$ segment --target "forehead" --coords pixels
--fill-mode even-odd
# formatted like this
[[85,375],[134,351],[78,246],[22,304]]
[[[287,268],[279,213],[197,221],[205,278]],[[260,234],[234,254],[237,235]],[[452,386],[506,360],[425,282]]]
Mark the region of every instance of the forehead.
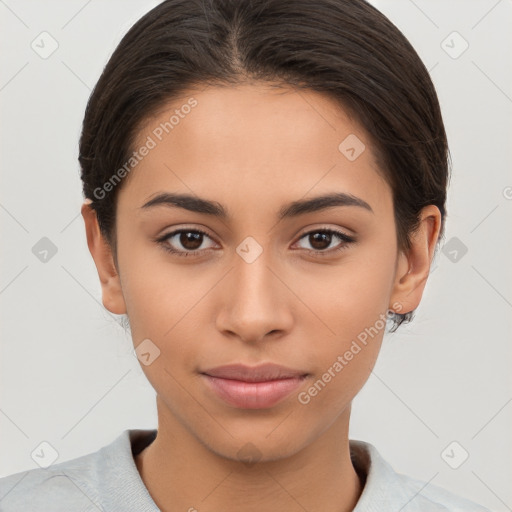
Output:
[[326,95],[310,90],[256,83],[237,86],[209,86],[200,90],[191,90],[159,109],[158,113],[144,123],[135,140],[134,152],[145,146],[151,147],[136,163],[120,193],[119,202],[141,206],[146,198],[160,191],[179,191],[212,197],[224,203],[240,201],[261,208],[264,202],[277,204],[313,193],[322,193],[336,190],[354,194],[385,208],[390,199],[390,190],[378,170],[367,134],[355,121],[351,119],[339,104]]

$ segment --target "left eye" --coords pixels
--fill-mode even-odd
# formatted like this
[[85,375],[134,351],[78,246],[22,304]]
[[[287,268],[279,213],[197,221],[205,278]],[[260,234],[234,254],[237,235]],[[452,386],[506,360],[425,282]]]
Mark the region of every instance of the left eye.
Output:
[[331,243],[337,239],[338,239],[338,246],[335,251],[344,249],[351,243],[355,241],[355,239],[339,231],[326,229],[320,229],[322,230],[311,231],[303,235],[300,240],[306,239],[312,247],[312,249],[304,248],[310,252],[314,252],[318,253],[327,252],[331,253]]

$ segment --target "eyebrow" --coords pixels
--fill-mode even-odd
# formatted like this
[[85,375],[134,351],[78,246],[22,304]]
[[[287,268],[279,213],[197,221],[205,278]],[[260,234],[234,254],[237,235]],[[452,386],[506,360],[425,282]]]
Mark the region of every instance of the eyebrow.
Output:
[[[319,211],[329,208],[338,206],[354,206],[362,208],[374,213],[370,205],[362,199],[350,194],[338,192],[319,196],[309,199],[303,199],[292,202],[280,209],[278,213],[278,219],[281,220]],[[140,207],[141,209],[146,210],[158,206],[176,207],[197,213],[209,215],[226,220],[229,216],[227,209],[218,202],[204,199],[190,194],[164,192],[157,195]]]

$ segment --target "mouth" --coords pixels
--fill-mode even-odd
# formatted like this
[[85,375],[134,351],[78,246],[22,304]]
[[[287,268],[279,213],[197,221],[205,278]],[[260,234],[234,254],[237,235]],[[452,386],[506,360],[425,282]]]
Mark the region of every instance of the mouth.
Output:
[[218,367],[200,372],[208,389],[227,404],[237,408],[252,409],[265,409],[276,405],[287,397],[300,386],[309,375],[307,372],[292,369],[282,366],[269,363],[253,367],[237,364]]

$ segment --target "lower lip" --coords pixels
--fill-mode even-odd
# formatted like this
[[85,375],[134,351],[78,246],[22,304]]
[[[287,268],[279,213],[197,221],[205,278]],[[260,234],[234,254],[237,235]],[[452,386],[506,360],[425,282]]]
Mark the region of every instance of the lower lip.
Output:
[[211,389],[221,398],[226,402],[234,407],[248,409],[260,409],[269,408],[277,404],[288,396],[301,385],[305,377],[297,377],[261,382],[249,382],[220,378],[202,374]]

